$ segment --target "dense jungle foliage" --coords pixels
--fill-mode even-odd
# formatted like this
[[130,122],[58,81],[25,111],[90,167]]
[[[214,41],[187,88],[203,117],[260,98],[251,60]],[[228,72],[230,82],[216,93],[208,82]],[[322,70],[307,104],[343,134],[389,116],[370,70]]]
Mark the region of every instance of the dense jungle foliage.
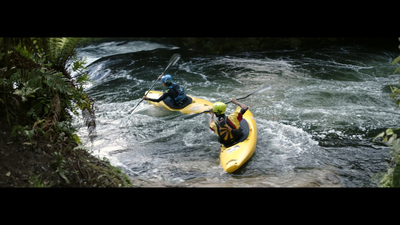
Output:
[[[90,155],[85,147],[81,146],[79,137],[75,134],[76,130],[72,125],[72,114],[82,115],[89,130],[89,135],[94,137],[96,128],[94,108],[94,102],[83,89],[83,85],[89,82],[83,60],[76,57],[75,48],[84,40],[81,38],[0,38],[0,130],[4,137],[1,141],[0,163],[4,168],[0,168],[0,184],[9,185],[11,181],[1,181],[13,179],[16,186],[25,186],[29,183],[34,186],[125,186],[130,184],[129,180],[117,169],[112,167],[107,163],[97,159]],[[40,165],[40,160],[45,164],[49,154],[53,158],[48,169],[46,165]],[[30,168],[26,168],[27,164],[38,167],[37,172],[29,172]],[[109,180],[99,179],[92,179],[94,174],[100,174]],[[19,160],[27,160],[21,167],[26,170],[16,168]],[[78,73],[79,77],[75,80],[71,76],[72,72]],[[39,163],[30,161],[33,153]],[[30,154],[30,157],[21,157],[25,154]],[[43,153],[43,157],[37,156]],[[21,152],[17,156],[16,152]]]

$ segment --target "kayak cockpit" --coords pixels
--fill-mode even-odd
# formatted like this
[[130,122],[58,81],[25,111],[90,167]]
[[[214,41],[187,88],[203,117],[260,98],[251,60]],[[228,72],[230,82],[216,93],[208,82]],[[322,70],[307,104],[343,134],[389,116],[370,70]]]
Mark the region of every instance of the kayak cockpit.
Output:
[[167,106],[173,109],[180,109],[184,108],[190,104],[192,103],[193,99],[188,96],[186,96],[186,98],[178,105],[176,105],[170,97],[168,97],[162,101],[167,105]]

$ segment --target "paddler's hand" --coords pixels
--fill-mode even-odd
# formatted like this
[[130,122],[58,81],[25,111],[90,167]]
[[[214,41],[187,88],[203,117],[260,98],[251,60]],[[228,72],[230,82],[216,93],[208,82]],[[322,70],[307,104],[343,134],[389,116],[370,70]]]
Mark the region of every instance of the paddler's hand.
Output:
[[160,79],[162,78],[162,75],[161,75],[157,78]]
[[143,96],[142,99],[143,100],[147,100],[150,99],[146,96]]
[[243,109],[247,110],[248,108],[248,106],[244,104],[237,101],[236,98],[231,98],[231,102],[235,104],[236,105],[237,105]]
[[209,124],[213,123],[214,119],[214,113],[212,107],[210,110],[210,115]]
[[237,102],[236,98],[231,98],[231,102],[237,105],[238,102]]

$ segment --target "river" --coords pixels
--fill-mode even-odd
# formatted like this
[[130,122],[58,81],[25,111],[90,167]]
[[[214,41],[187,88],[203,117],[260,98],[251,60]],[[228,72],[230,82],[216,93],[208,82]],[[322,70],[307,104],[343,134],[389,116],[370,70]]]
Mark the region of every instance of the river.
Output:
[[[96,102],[97,134],[93,142],[89,141],[87,130],[82,119],[76,118],[75,123],[84,145],[91,149],[94,155],[105,157],[131,177],[136,186],[219,187],[376,187],[375,174],[387,171],[390,149],[370,140],[385,128],[399,126],[393,119],[400,114],[394,103],[386,97],[390,92],[389,84],[397,84],[399,77],[393,74],[395,67],[390,64],[398,52],[377,48],[368,48],[361,46],[335,46],[313,49],[289,50],[250,51],[226,55],[212,55],[170,45],[144,41],[110,41],[79,48],[77,52],[79,57],[86,57],[89,76],[94,82],[85,89]],[[182,57],[167,73],[191,95],[211,101],[227,101],[232,97],[240,97],[272,83],[273,88],[260,94],[251,96],[244,100],[256,118],[258,137],[255,153],[248,163],[233,174],[227,174],[219,164],[219,144],[215,135],[208,127],[208,113],[187,120],[180,112],[171,112],[157,108],[145,101],[140,104],[133,114],[128,113],[163,70],[173,53],[179,53]],[[235,107],[229,103],[227,112],[233,111]],[[164,90],[159,82],[154,90]]]

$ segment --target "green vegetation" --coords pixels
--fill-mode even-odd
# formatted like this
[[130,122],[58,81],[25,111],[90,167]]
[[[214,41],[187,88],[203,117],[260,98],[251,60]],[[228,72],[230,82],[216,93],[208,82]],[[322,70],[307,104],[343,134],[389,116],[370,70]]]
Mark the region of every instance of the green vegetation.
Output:
[[[392,155],[391,160],[391,166],[388,170],[383,176],[379,182],[379,186],[384,187],[400,187],[400,141],[398,132],[400,128],[390,129],[390,128],[376,136],[373,140],[374,141],[377,139],[382,139],[381,141],[385,143],[392,148],[390,154]],[[391,93],[390,98],[396,103],[397,107],[400,107],[400,89],[391,85]],[[391,63],[394,65],[400,62],[400,55]],[[399,67],[393,72],[395,73],[399,71],[400,67]],[[400,79],[399,84],[400,86]],[[400,44],[399,47],[400,50]],[[400,37],[399,40],[400,42]]]
[[[61,127],[66,126],[71,123],[71,115],[67,112],[70,111],[78,115],[78,109],[88,111],[90,116],[94,116],[94,111],[92,110],[93,102],[83,90],[83,85],[89,81],[84,73],[78,80],[74,81],[70,75],[70,71],[81,73],[85,72],[82,60],[78,60],[75,55],[75,49],[81,38],[2,38],[0,41],[1,46],[0,51],[0,65],[1,69],[0,78],[0,102],[3,106],[0,111],[4,115],[9,126],[17,127],[17,130],[22,131],[21,126],[30,127],[31,132],[35,133],[42,132],[54,139]],[[70,125],[67,129],[73,129]],[[27,134],[27,132],[22,132],[22,134]]]
[[[392,65],[394,65],[398,63],[399,61],[400,63],[400,56],[396,58],[392,63]],[[395,73],[399,71],[400,71],[400,66],[393,72]],[[400,46],[399,44],[399,48],[400,50]],[[400,37],[399,40],[400,42]]]
[[[7,155],[7,157],[0,157],[0,171],[9,171],[5,174],[0,174],[0,186],[10,184],[10,179],[14,179],[12,184],[20,186],[131,186],[130,181],[121,171],[110,166],[109,162],[98,159],[89,154],[85,148],[79,147],[80,141],[79,137],[75,134],[76,130],[72,125],[72,114],[79,115],[81,111],[89,131],[89,136],[94,134],[96,125],[95,121],[94,102],[83,89],[83,85],[89,82],[83,60],[76,57],[75,48],[85,40],[81,38],[0,38],[0,116],[0,133],[4,136],[0,142],[0,155]],[[74,79],[70,76],[72,72],[77,73],[79,78]],[[31,157],[36,157],[36,161],[31,161]],[[25,164],[17,163],[23,160]]]

